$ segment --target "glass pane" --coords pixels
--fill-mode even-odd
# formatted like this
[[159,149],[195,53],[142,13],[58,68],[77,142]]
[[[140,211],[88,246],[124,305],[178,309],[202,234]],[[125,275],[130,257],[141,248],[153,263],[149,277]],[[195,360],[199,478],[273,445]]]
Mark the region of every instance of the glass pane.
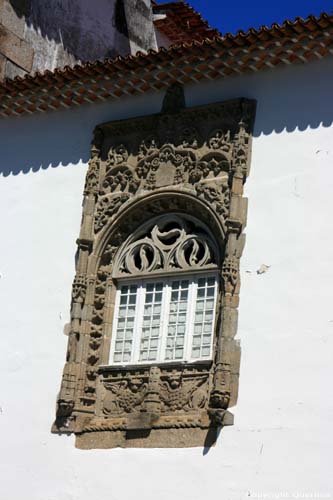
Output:
[[201,336],[194,336],[193,341],[193,346],[200,346],[201,344]]
[[204,305],[205,305],[204,301],[200,301],[202,300],[198,301],[197,300],[197,305],[196,309],[197,311],[201,311],[204,310]]
[[134,325],[134,317],[129,317],[127,323],[127,327],[132,328]]
[[129,362],[131,358],[131,353],[129,352],[124,352],[123,359],[124,362]]
[[195,359],[200,357],[200,347],[196,348],[198,347],[193,347],[192,350],[192,358],[194,358]]
[[118,314],[118,319],[116,327],[115,335],[114,350],[112,358],[111,358],[113,362],[118,363],[130,362],[132,354],[132,342],[134,331],[134,319],[136,311],[137,291],[137,286],[135,285],[130,286],[122,286],[120,290],[120,304]]
[[150,305],[145,305],[144,312],[145,315],[151,315],[152,313],[152,306]]
[[161,313],[161,305],[158,305],[154,306],[154,313],[156,316],[156,314],[160,315]]
[[203,344],[209,344],[210,346],[211,339],[211,335],[204,335],[203,338]]
[[195,321],[198,322],[202,322],[203,320],[203,313],[201,312],[196,312],[195,317]]
[[117,341],[115,344],[115,350],[118,351],[122,349],[123,343],[121,341]]
[[175,354],[175,358],[177,359],[181,359],[183,356],[183,349],[176,349]]
[[157,338],[155,339],[151,339],[150,347],[153,348],[157,348],[158,346],[158,340]]
[[124,331],[120,329],[119,331],[118,329],[117,335],[117,339],[119,339],[119,340],[124,338],[124,333],[125,333]]
[[166,354],[165,358],[166,360],[170,360],[173,359],[173,349],[168,349],[166,350]]
[[210,355],[210,347],[203,347],[202,352],[202,356],[205,357],[209,357]]
[[205,321],[210,322],[213,320],[213,311],[206,311],[205,317]]
[[179,310],[184,311],[188,310],[187,309],[187,302],[180,302],[179,306]]
[[[126,328],[125,334],[125,338],[127,339],[131,339],[133,335],[133,328],[128,328],[127,330]],[[127,326],[129,326],[128,324]]]
[[126,307],[120,307],[119,313],[119,317],[122,318],[124,318],[126,315]]
[[156,360],[157,358],[157,351],[150,350],[148,355],[148,359],[151,360]]

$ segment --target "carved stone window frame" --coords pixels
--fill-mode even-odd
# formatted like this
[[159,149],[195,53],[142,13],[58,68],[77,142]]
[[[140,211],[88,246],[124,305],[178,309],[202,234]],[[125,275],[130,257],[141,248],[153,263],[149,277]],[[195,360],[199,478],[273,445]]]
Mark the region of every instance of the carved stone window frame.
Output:
[[[66,362],[57,403],[57,416],[51,431],[58,433],[75,433],[77,448],[147,447],[178,447],[211,445],[216,441],[218,427],[233,424],[233,417],[228,408],[234,406],[237,400],[240,357],[240,346],[236,339],[240,283],[239,274],[239,261],[244,247],[247,201],[243,196],[243,187],[249,172],[252,132],[255,113],[255,101],[240,99],[185,109],[182,88],[176,85],[167,92],[161,114],[108,123],[96,127],[84,192],[82,227],[78,241],[78,258],[72,294],[71,323]],[[108,366],[117,280],[114,269],[124,244],[138,228],[153,217],[169,213],[190,214],[208,226],[217,243],[221,257],[218,267],[220,277],[213,359],[202,362],[125,366]]]

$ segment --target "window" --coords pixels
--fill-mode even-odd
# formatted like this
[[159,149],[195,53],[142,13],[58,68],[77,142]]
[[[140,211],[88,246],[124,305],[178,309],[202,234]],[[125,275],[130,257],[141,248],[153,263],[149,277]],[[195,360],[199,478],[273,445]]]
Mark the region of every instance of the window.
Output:
[[183,107],[184,97],[178,85],[168,91],[161,113],[103,124],[96,127],[85,185],[82,224],[78,241],[77,264],[72,293],[71,318],[67,352],[53,433],[76,433],[76,446],[81,448],[209,446],[215,441],[219,426],[232,425],[232,416],[228,410],[237,402],[240,353],[239,341],[236,337],[240,283],[239,264],[245,241],[243,230],[246,224],[247,202],[242,195],[249,168],[255,102],[244,99],[187,109]]
[[217,291],[217,278],[215,272],[207,275],[173,277],[157,280],[142,280],[120,285],[117,291],[116,304],[110,363],[116,364],[147,363],[177,361],[193,361],[210,358],[212,354],[212,347]]

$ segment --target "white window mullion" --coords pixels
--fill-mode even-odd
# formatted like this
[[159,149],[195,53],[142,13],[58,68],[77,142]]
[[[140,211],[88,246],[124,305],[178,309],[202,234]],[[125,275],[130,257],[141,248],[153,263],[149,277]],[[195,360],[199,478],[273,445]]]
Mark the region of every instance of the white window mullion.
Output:
[[218,281],[216,275],[215,277],[215,286],[214,303],[213,312],[212,329],[212,333],[210,349],[210,356],[212,356],[213,351],[213,347],[216,333],[217,307],[217,301],[219,300],[218,293]]
[[135,325],[134,330],[134,338],[132,354],[132,362],[136,364],[139,360],[140,354],[140,345],[142,332],[143,316],[145,296],[145,285],[141,282],[138,284],[137,309]]
[[121,294],[120,289],[117,289],[116,294],[113,323],[112,329],[111,342],[110,354],[109,363],[114,363],[114,359],[113,358],[115,350],[115,345],[117,329],[119,316],[120,296]]
[[185,360],[191,360],[193,338],[194,324],[195,310],[196,306],[197,288],[197,283],[194,278],[190,278],[189,298],[187,314],[187,326],[186,330],[185,351]]
[[166,348],[167,342],[168,326],[171,295],[171,288],[168,280],[166,280],[164,284],[163,291],[163,300],[161,320],[161,335],[159,355],[158,360],[161,361],[165,361]]

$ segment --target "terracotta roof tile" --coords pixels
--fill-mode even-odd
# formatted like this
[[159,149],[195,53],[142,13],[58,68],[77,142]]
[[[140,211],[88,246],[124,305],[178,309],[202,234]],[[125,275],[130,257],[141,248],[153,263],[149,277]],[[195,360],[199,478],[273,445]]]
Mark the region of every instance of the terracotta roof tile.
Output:
[[203,20],[200,14],[193,9],[190,5],[182,1],[171,2],[160,4],[153,2],[153,10],[154,14],[165,14],[165,19],[158,20],[154,22],[155,26],[173,43],[180,43],[188,41],[199,40],[199,41],[208,38],[213,38],[221,35],[219,31],[210,27],[207,21]]
[[62,69],[5,81],[0,86],[0,112],[1,116],[21,115],[25,113],[41,112],[119,97],[126,95],[133,95],[166,88],[174,82],[185,83],[227,77],[233,74],[242,74],[293,63],[304,63],[333,54],[333,15],[323,13],[318,17],[310,16],[306,19],[298,18],[293,22],[287,21],[281,25],[274,24],[270,27],[264,26],[258,30],[251,29],[247,32],[240,31],[235,35],[228,34],[198,41],[186,42],[146,54],[139,53],[135,56],[119,57],[112,60],[99,61]]

